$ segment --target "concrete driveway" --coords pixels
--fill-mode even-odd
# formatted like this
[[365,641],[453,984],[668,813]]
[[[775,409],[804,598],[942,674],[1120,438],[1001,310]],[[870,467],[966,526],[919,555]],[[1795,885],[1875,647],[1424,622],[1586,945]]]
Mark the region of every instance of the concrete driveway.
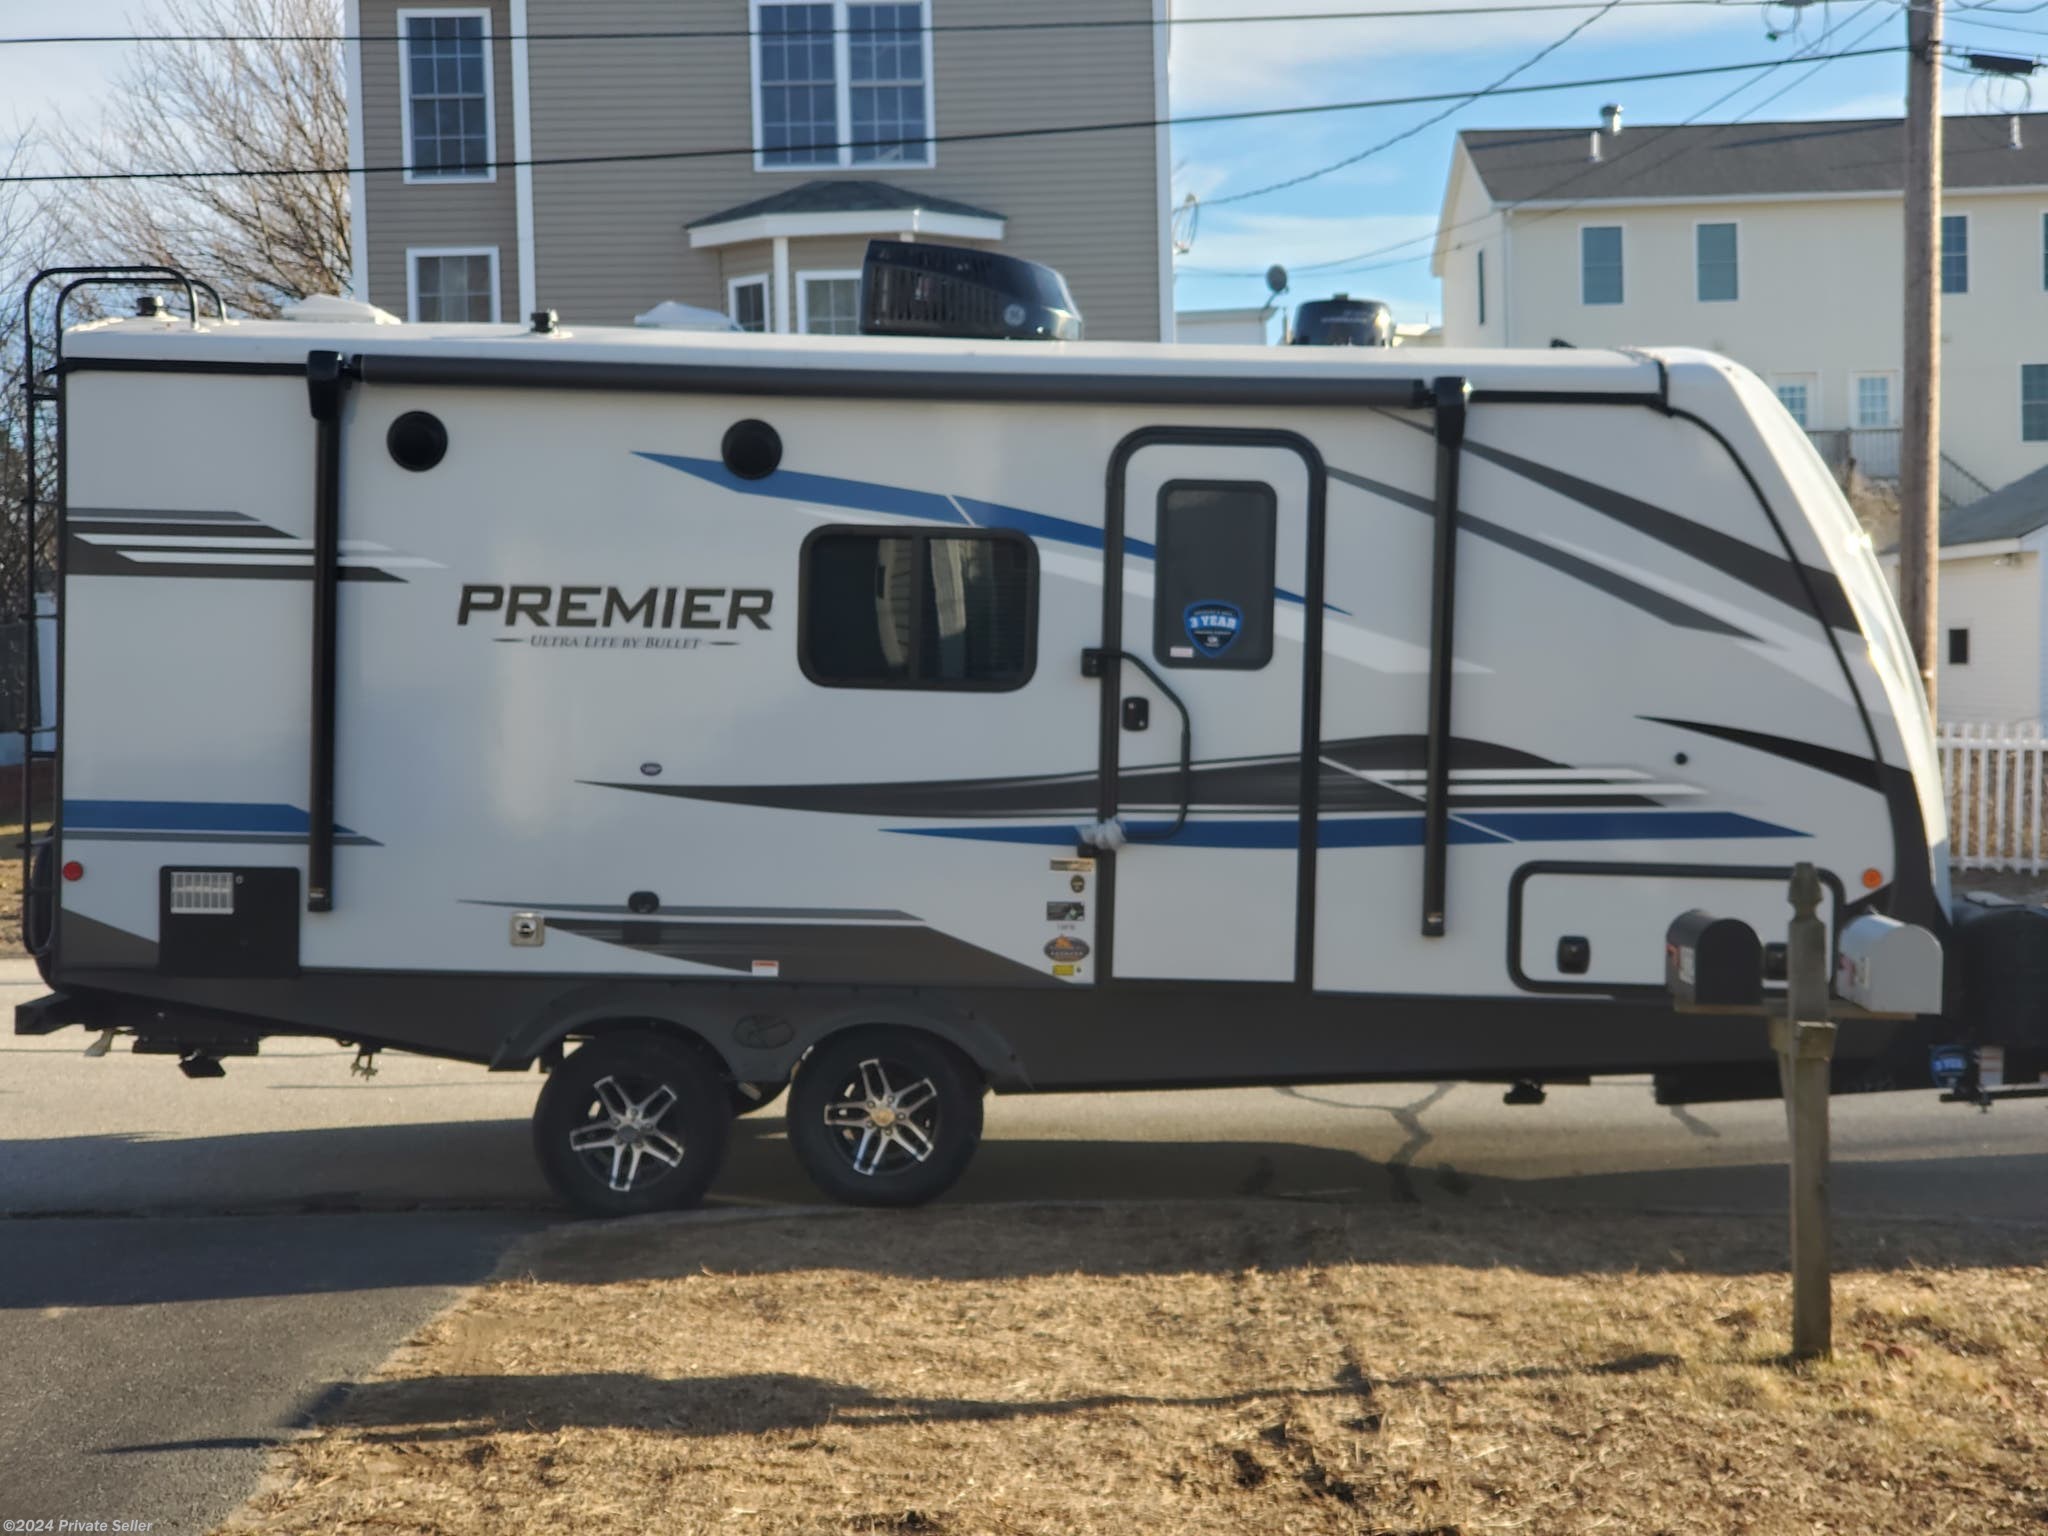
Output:
[[[0,1396],[0,1517],[156,1520],[152,1535],[205,1529],[247,1495],[269,1446],[301,1419],[323,1384],[359,1377],[432,1313],[487,1274],[516,1236],[558,1218],[531,1162],[526,1121],[539,1079],[386,1054],[374,1079],[351,1077],[349,1051],[292,1043],[229,1065],[225,1080],[189,1082],[164,1058],[83,1058],[87,1036],[78,1031],[39,1041],[0,1036],[0,1349],[18,1389]],[[1415,1085],[1049,1097],[991,1101],[986,1144],[955,1199],[1170,1199],[1225,1194],[1352,1200],[1752,1210],[1773,1221],[1783,1208],[1782,1111],[1772,1103],[1657,1109],[1644,1081],[1609,1080],[1555,1091],[1542,1109],[1503,1108],[1498,1088]],[[2019,1102],[1982,1115],[1920,1094],[1841,1099],[1835,1107],[1838,1210],[2048,1221],[2048,1107]],[[741,1120],[718,1200],[770,1204],[815,1202],[772,1113]],[[0,1008],[36,994],[35,984],[0,969]]]

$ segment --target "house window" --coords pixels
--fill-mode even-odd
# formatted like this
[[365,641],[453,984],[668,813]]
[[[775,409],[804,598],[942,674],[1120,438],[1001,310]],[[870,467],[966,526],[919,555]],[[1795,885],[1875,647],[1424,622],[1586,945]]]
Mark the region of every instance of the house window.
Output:
[[495,248],[442,250],[411,250],[407,252],[409,272],[409,319],[418,323],[451,322],[494,323],[499,319],[498,276],[498,254]]
[[1276,493],[1266,483],[1175,481],[1159,492],[1155,557],[1154,658],[1168,667],[1262,669],[1272,657],[1277,517]]
[[798,650],[801,668],[814,683],[835,687],[999,690],[1022,687],[1035,667],[1037,560],[1030,538],[1006,531],[946,532],[837,526],[817,530],[804,542]]
[[1947,663],[1953,666],[1968,665],[1970,658],[1970,631],[1967,627],[1951,628],[1947,631]]
[[400,55],[405,175],[406,180],[493,180],[493,104],[487,11],[399,11],[403,42]]
[[1941,291],[1945,294],[1966,294],[1969,290],[1969,215],[1952,214],[1941,217]]
[[1699,302],[1733,302],[1739,298],[1738,229],[1734,222],[1700,223],[1696,228],[1696,290]]
[[1588,305],[1617,305],[1623,302],[1623,234],[1621,226],[1588,226],[1581,229],[1582,261],[1582,301]]
[[799,330],[813,334],[853,335],[859,333],[859,300],[861,275],[857,271],[799,274]]
[[1895,426],[1894,403],[1894,376],[1888,373],[1858,375],[1854,382],[1854,426],[1859,429],[1883,429]]
[[1816,382],[1812,375],[1782,376],[1773,380],[1773,389],[1781,403],[1799,426],[1806,429],[1813,424],[1812,413],[1816,391]]
[[2033,442],[2048,441],[2048,364],[2022,364],[2022,436],[2024,441]]
[[2048,214],[2043,214],[2042,219],[2043,284],[2044,289],[2048,289]]
[[1477,324],[1482,327],[1487,323],[1486,290],[1486,269],[1485,252],[1482,248],[1476,254],[1476,278]]
[[754,9],[758,169],[881,164],[930,165],[932,128],[929,37],[925,3],[867,4],[844,0],[799,4],[757,0]]
[[770,328],[769,287],[768,277],[764,274],[735,278],[728,281],[728,314],[743,332],[765,332]]

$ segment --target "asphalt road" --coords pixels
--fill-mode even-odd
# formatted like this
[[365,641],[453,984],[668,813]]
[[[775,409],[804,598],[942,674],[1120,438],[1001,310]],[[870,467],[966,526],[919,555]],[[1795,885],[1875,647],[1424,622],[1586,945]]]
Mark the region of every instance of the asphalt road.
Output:
[[[352,1077],[349,1053],[327,1045],[283,1044],[211,1081],[187,1082],[165,1058],[85,1057],[76,1031],[41,1041],[0,1036],[0,1349],[13,1389],[0,1395],[0,1518],[153,1519],[152,1536],[205,1529],[248,1494],[272,1446],[330,1386],[367,1373],[418,1324],[489,1272],[512,1239],[558,1217],[532,1164],[526,1120],[539,1079],[386,1054],[374,1079]],[[991,1101],[987,1142],[955,1199],[1172,1199],[1232,1194],[1348,1200],[1753,1210],[1771,1220],[1783,1209],[1783,1112],[1772,1102],[1660,1110],[1641,1079],[1554,1090],[1543,1108],[1503,1108],[1498,1087],[1416,1085],[1048,1097]],[[1835,1103],[1835,1199],[1840,1212],[2048,1221],[2048,1106],[2016,1102],[1984,1115],[1919,1094],[1848,1098]],[[717,1200],[752,1204],[814,1203],[772,1112],[741,1121]],[[36,993],[0,963],[0,1010]]]

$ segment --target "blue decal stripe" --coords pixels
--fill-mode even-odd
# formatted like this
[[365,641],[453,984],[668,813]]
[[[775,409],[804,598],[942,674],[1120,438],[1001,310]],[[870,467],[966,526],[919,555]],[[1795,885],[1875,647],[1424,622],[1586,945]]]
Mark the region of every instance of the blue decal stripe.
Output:
[[[1102,527],[966,497],[953,497],[837,477],[780,469],[765,480],[751,481],[734,476],[721,461],[635,450],[636,456],[689,474],[736,493],[933,521],[1018,531],[1038,539],[1101,551],[1106,543]],[[1127,555],[1148,560],[1156,559],[1156,545],[1128,537],[1123,543]],[[1305,606],[1301,595],[1275,587],[1277,599]],[[1348,611],[1328,603],[1330,610],[1348,616]]]
[[[1512,812],[1497,815],[1466,813],[1448,822],[1448,838],[1454,844],[1549,842],[1713,840],[1804,837],[1808,834],[1731,812],[1600,811]],[[1178,847],[1292,849],[1298,845],[1296,821],[1275,819],[1259,821],[1192,820],[1171,843]],[[1355,818],[1323,818],[1318,825],[1319,849],[1421,846],[1424,822],[1420,815],[1399,815]],[[1052,846],[1077,844],[1079,830],[1071,824],[1030,826],[897,827],[886,830],[903,835]],[[1126,827],[1142,838],[1161,832],[1171,823],[1132,821]]]
[[744,480],[732,474],[720,461],[639,451],[636,456],[679,470],[739,494],[795,501],[953,524],[966,523],[967,517],[946,496],[842,478],[781,469],[765,480]]
[[[304,837],[310,825],[306,810],[282,803],[113,800],[66,800],[63,804],[63,822],[66,832],[201,832],[282,834]],[[338,836],[357,836],[351,830],[337,823],[334,830]]]

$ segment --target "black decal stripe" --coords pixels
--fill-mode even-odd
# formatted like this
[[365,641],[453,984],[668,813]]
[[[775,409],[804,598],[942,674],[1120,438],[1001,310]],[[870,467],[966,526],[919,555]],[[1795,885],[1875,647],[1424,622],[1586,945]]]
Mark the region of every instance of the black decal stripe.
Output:
[[186,525],[235,525],[237,529],[261,530],[263,526],[256,518],[244,513],[222,510],[73,508],[66,511],[66,522],[73,524],[84,522],[96,524],[122,525],[119,531],[133,531],[133,525],[145,523],[176,523],[186,531],[196,531]]
[[1741,728],[1659,717],[1641,716],[1646,720],[1716,738],[1785,759],[1873,790],[1881,789],[1884,766],[1866,757],[1832,748]]
[[[75,540],[89,534],[98,547],[119,547],[131,541],[169,537],[191,540],[195,539],[246,540],[295,540],[301,536],[255,522],[232,524],[202,524],[194,522],[142,521],[113,523],[89,523],[80,527],[81,518],[70,517],[71,532]],[[205,549],[207,544],[187,544],[178,546],[147,546]]]
[[[644,916],[664,918],[678,917],[718,920],[786,920],[892,922],[915,923],[921,921],[910,913],[889,909],[736,906],[730,907],[662,905]],[[460,904],[507,909],[617,916],[641,916],[622,904],[601,904],[465,899]]]
[[[1675,626],[1745,640],[1757,638],[1716,617],[1601,566],[1483,518],[1461,510],[1458,524],[1468,532],[1536,561]],[[1327,473],[1333,478],[1433,518],[1435,509],[1429,498],[1355,473],[1332,467]]]
[[[87,543],[73,535],[66,545],[66,573],[70,576],[106,576],[132,578],[311,581],[314,568],[309,564],[266,564],[243,562],[215,564],[195,561],[149,562],[134,560],[112,546]],[[405,579],[374,565],[343,565],[338,573],[342,581],[402,583]],[[208,553],[203,548],[179,553]],[[239,554],[258,554],[262,551],[235,551]]]
[[1790,607],[1818,614],[1831,628],[1859,631],[1855,615],[1836,575],[1831,570],[1805,565],[1756,547],[1743,540],[1618,491],[1488,445],[1468,441],[1469,452],[1685,554]]
[[758,960],[777,963],[776,982],[944,985],[1054,985],[1049,966],[1044,973],[928,927],[801,924],[696,923],[655,919],[549,918],[548,928],[643,952],[749,974]]
[[[627,781],[582,781],[587,785],[681,799],[771,809],[907,819],[1093,818],[1096,813],[1094,777],[1065,774],[1028,777],[834,784],[690,786]],[[1421,805],[1418,787],[1385,783],[1373,775],[1421,771],[1425,744],[1420,734],[1326,742],[1318,775],[1319,807],[1332,812],[1413,811]],[[1193,805],[1200,810],[1296,810],[1301,779],[1299,757],[1290,755],[1197,763],[1192,778]],[[1596,778],[1555,782],[1540,778],[1453,782],[1452,793],[1460,808],[1639,806],[1660,804],[1625,780],[1604,784]],[[1179,770],[1172,764],[1125,768],[1119,775],[1118,807],[1127,812],[1169,811],[1178,808]],[[1526,752],[1470,738],[1456,738],[1451,749],[1452,772],[1530,770],[1533,774],[1566,766]]]

